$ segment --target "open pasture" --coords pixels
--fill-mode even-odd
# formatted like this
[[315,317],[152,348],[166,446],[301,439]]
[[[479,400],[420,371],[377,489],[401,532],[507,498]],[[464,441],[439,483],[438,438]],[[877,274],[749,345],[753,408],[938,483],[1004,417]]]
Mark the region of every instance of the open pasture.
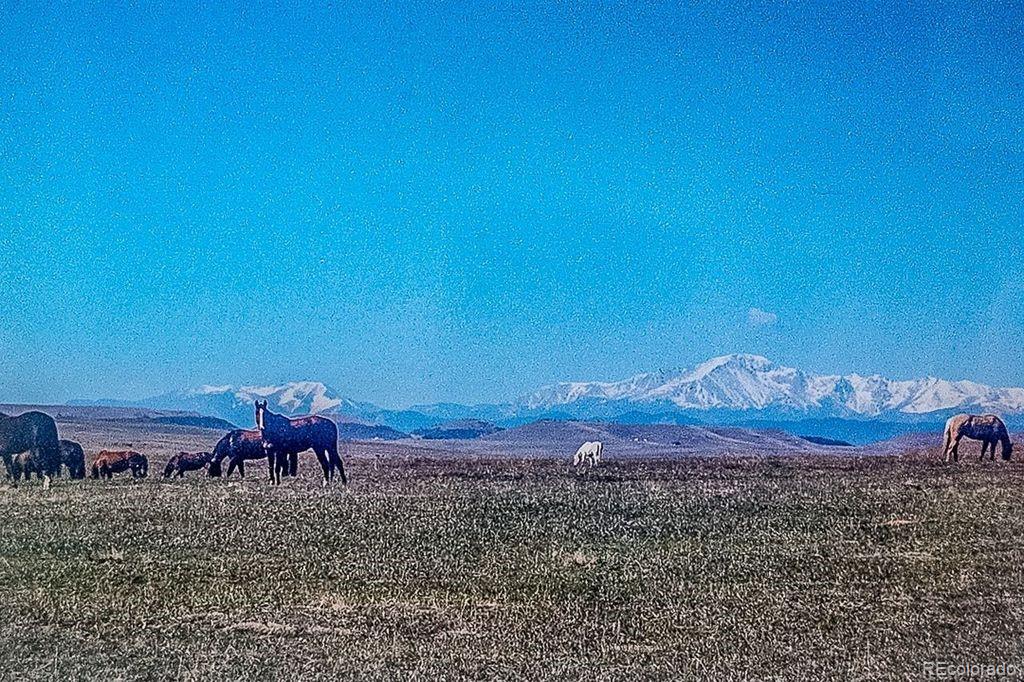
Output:
[[[978,462],[971,446],[958,467],[941,466],[922,450],[909,457],[759,456],[614,461],[581,476],[563,460],[459,456],[393,443],[345,445],[352,485],[322,489],[315,461],[304,455],[299,479],[271,489],[258,465],[244,481],[205,478],[61,482],[46,492],[38,484],[0,487],[0,630],[2,679],[295,679],[356,677],[570,679],[802,677],[866,678],[919,676],[926,660],[994,662],[1024,660],[1024,522],[1021,511],[1024,465]],[[139,432],[65,422],[61,435],[80,439],[88,452],[118,439],[150,454],[154,474],[176,448],[208,445],[202,430],[164,427],[143,443]]]

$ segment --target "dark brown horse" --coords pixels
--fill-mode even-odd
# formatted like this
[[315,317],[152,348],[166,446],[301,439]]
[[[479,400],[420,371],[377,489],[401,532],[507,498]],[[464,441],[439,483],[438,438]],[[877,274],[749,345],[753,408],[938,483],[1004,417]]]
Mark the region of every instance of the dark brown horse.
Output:
[[60,448],[56,425],[51,417],[41,412],[32,411],[13,417],[0,413],[0,457],[4,462],[8,477],[12,477],[14,473],[13,457],[21,453],[28,453],[25,462],[42,477],[55,477],[59,475],[61,463]]
[[143,455],[134,451],[101,451],[93,461],[92,470],[92,478],[97,479],[101,478],[112,479],[114,474],[130,470],[134,478],[144,478],[148,473],[148,459]]
[[81,445],[76,442],[63,439],[59,441],[61,462],[66,468],[71,479],[84,479],[86,475],[85,455]]
[[287,456],[289,460],[289,475],[295,475],[297,453],[312,449],[316,455],[322,469],[325,483],[333,479],[336,470],[343,484],[348,484],[342,461],[338,452],[338,433],[336,424],[325,417],[314,415],[291,419],[269,411],[266,399],[255,403],[255,419],[257,427],[265,440],[269,441],[280,456]]
[[206,468],[214,456],[212,452],[201,452],[195,453],[179,452],[179,454],[175,455],[168,461],[163,474],[163,478],[169,478],[174,475],[180,478],[188,471],[197,471]]
[[229,458],[227,477],[237,468],[240,476],[244,478],[244,460],[267,459],[269,478],[272,484],[280,484],[281,474],[287,471],[286,457],[277,453],[269,442],[264,439],[260,431],[239,429],[228,432],[215,446],[209,465],[208,474],[219,478],[222,474],[222,461]]

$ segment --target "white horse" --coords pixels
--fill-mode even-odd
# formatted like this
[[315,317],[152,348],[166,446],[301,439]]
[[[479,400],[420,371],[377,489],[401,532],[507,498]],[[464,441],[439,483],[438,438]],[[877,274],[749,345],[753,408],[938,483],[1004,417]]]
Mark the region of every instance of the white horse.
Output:
[[603,446],[601,442],[597,441],[589,441],[582,444],[575,454],[573,460],[573,465],[578,466],[584,463],[595,466],[600,462],[603,451]]

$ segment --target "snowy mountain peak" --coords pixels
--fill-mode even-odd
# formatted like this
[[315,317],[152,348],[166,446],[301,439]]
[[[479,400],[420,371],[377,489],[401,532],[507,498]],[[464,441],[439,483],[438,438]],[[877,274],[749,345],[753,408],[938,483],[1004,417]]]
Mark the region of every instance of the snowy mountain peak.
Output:
[[239,426],[251,426],[254,421],[254,400],[267,400],[271,410],[289,416],[312,414],[334,411],[344,406],[354,406],[358,404],[344,398],[335,390],[320,382],[298,381],[275,385],[255,385],[243,386],[221,385],[205,385],[152,398],[143,402],[144,406],[156,408],[192,411],[225,419]]
[[731,354],[712,358],[698,365],[693,371],[694,375],[705,375],[721,368],[729,368],[744,371],[768,371],[776,367],[769,359],[762,356],[746,354]]
[[625,401],[637,407],[691,410],[770,411],[796,416],[835,417],[875,417],[886,414],[918,415],[953,410],[991,411],[1005,413],[1024,413],[1024,389],[994,388],[971,381],[948,381],[932,377],[907,381],[893,381],[877,375],[865,376],[853,374],[847,376],[817,375],[779,365],[760,355],[736,354],[712,358],[689,370],[665,373],[645,373],[617,382],[572,382],[546,386],[520,400],[519,405],[527,410],[566,408],[582,401]]
[[243,399],[252,396],[260,396],[267,400],[273,398],[273,403],[282,408],[289,414],[296,414],[303,412],[313,414],[330,410],[342,404],[343,400],[323,383],[306,381],[288,383],[281,386],[249,387],[241,387],[234,395]]

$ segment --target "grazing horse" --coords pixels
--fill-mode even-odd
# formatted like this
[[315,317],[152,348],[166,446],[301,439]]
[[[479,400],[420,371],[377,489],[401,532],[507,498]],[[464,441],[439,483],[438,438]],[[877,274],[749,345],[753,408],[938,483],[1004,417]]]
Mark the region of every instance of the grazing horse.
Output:
[[592,467],[597,465],[601,461],[601,457],[603,452],[603,446],[601,442],[597,441],[583,443],[576,452],[573,458],[573,465],[578,466],[585,463]]
[[216,444],[209,463],[208,474],[213,477],[220,477],[222,473],[222,463],[225,458],[230,459],[226,476],[230,476],[237,467],[240,476],[244,478],[244,461],[267,458],[269,477],[272,484],[280,484],[281,474],[287,472],[287,460],[283,453],[278,453],[269,442],[264,439],[261,431],[237,429],[229,432]]
[[174,475],[180,478],[188,471],[197,471],[205,468],[210,462],[213,456],[212,452],[201,452],[195,453],[179,452],[179,454],[175,455],[168,461],[163,474],[163,478],[169,478]]
[[32,464],[30,453],[24,452],[13,457],[10,474],[16,484],[21,479],[26,481],[30,480],[32,473],[35,473],[38,479],[43,479],[43,476]]
[[67,468],[68,474],[71,479],[84,479],[86,475],[85,455],[81,446],[76,442],[63,439],[59,441],[61,463]]
[[[86,475],[85,458],[83,450],[79,444],[73,441],[61,439],[59,443],[61,464],[67,468],[69,478],[76,480],[84,479]],[[27,481],[32,473],[36,474],[38,479],[43,479],[43,474],[34,466],[30,452],[24,452],[14,457],[13,462],[14,469],[12,474],[15,481],[22,477]]]
[[114,473],[119,473],[130,470],[133,478],[145,478],[148,473],[148,459],[143,455],[134,451],[101,451],[93,461],[92,470],[92,478],[97,479],[101,478],[112,479]]
[[957,462],[959,458],[958,447],[962,437],[982,441],[981,460],[984,456],[987,448],[990,454],[990,460],[994,460],[996,443],[1002,443],[1002,459],[1006,461],[1010,460],[1012,453],[1012,446],[1005,423],[996,415],[976,415],[960,414],[952,417],[946,423],[944,434],[944,461],[948,463],[951,459]]
[[59,475],[61,461],[60,448],[56,425],[51,417],[41,412],[31,411],[14,417],[0,413],[0,457],[4,462],[8,477],[13,477],[15,470],[13,457],[21,453],[28,453],[25,463],[41,477],[46,480]]
[[338,433],[336,424],[325,417],[314,415],[291,419],[269,411],[267,400],[257,401],[255,403],[255,419],[257,428],[279,453],[279,457],[287,455],[289,459],[289,475],[295,475],[296,460],[294,456],[310,448],[314,451],[322,469],[325,483],[333,479],[336,469],[343,484],[348,484],[342,461],[338,452]]

